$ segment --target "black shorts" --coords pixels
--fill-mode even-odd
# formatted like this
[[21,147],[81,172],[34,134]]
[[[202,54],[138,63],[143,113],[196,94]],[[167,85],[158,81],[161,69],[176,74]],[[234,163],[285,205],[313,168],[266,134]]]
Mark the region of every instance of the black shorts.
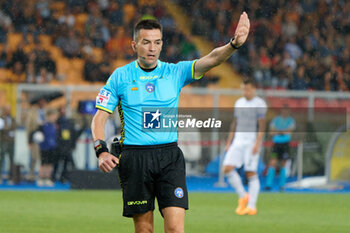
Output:
[[186,184],[185,163],[184,157],[182,152],[176,143],[172,143],[150,146],[136,146],[124,145],[122,151],[118,167],[119,177],[123,193],[123,216],[127,217],[131,217],[135,214],[141,214],[155,209],[155,197],[157,199],[160,212],[164,208],[173,206],[188,209],[188,196]]
[[277,158],[279,160],[287,160],[290,156],[290,149],[289,142],[287,143],[275,143],[273,146],[272,155],[271,153],[271,158]]
[[54,163],[58,162],[58,155],[57,150],[41,150],[41,164],[43,165],[52,164],[56,164]]

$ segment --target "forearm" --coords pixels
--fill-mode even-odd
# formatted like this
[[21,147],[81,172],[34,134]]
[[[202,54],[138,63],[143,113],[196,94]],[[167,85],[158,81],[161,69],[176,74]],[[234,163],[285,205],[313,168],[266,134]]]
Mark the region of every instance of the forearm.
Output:
[[257,139],[256,141],[259,145],[262,141],[265,133],[265,119],[259,119],[258,126],[258,130]]
[[234,132],[230,132],[228,137],[227,140],[226,145],[230,145],[232,143],[234,136]]
[[196,74],[201,75],[205,73],[211,69],[219,65],[228,59],[234,52],[235,50],[229,43],[225,45],[214,49],[207,55],[200,59],[196,62]]
[[[109,152],[106,143],[104,142],[99,141],[97,145],[94,142],[95,151],[99,162],[99,166],[100,170],[104,172],[108,172],[112,171],[115,166],[119,163],[119,159],[115,157],[111,154]],[[110,114],[104,111],[98,110],[95,115],[92,121],[91,126],[92,134],[94,141],[99,140],[97,139],[104,140],[104,129],[106,121]]]
[[258,132],[257,136],[256,143],[260,144],[262,141],[264,136],[264,132]]
[[104,130],[106,121],[107,120],[101,117],[97,114],[96,114],[93,119],[91,125],[92,136],[94,141],[98,139],[103,140],[105,139]]
[[227,143],[225,144],[230,145],[232,143],[235,133],[235,124],[236,126],[235,120],[231,123],[230,128],[230,130],[229,135],[227,141]]
[[212,68],[218,65],[219,65],[225,61],[230,57],[231,57],[235,50],[229,43],[225,45],[214,49],[208,55],[210,62],[211,67],[209,68]]

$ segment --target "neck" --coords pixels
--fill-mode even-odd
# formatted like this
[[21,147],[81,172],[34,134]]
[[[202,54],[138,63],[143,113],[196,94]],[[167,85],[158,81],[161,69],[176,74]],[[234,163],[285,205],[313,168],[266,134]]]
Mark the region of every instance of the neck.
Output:
[[153,69],[157,67],[157,62],[156,62],[153,64],[146,64],[141,62],[139,58],[138,63],[138,65],[143,69]]

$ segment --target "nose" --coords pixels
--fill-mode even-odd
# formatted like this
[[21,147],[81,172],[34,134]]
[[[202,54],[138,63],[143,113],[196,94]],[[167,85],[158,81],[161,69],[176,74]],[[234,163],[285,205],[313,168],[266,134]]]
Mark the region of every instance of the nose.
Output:
[[155,52],[156,46],[154,43],[150,43],[149,50],[153,52],[154,50]]

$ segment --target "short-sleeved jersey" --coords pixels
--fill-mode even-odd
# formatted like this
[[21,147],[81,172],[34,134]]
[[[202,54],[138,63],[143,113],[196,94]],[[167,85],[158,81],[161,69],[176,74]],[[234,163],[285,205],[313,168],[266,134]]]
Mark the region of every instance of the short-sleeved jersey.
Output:
[[[270,124],[270,126],[271,130],[284,131],[294,130],[295,128],[295,120],[291,117],[287,117],[285,118],[281,116],[276,116],[278,117],[273,118]],[[273,136],[273,142],[276,143],[287,143],[291,141],[291,135],[289,134],[278,134]]]
[[[177,131],[173,130],[168,132],[154,132],[151,130],[144,130],[145,118],[148,117],[144,111],[145,108],[167,108],[178,109],[179,93],[183,87],[195,80],[194,73],[194,67],[195,61],[183,61],[175,64],[158,61],[156,68],[149,72],[145,71],[138,65],[138,61],[134,61],[122,67],[116,69],[112,74],[105,85],[100,91],[96,99],[96,108],[112,114],[117,106],[121,120],[121,142],[126,145],[152,145],[168,143],[177,141]],[[149,124],[156,123],[160,116],[161,112],[148,112],[151,118],[147,119]]]
[[258,120],[265,117],[267,110],[267,106],[264,100],[259,97],[255,97],[249,101],[245,97],[241,97],[236,101],[234,109],[234,116],[236,120],[236,127],[235,131],[234,140],[255,140],[257,135],[258,124]]

